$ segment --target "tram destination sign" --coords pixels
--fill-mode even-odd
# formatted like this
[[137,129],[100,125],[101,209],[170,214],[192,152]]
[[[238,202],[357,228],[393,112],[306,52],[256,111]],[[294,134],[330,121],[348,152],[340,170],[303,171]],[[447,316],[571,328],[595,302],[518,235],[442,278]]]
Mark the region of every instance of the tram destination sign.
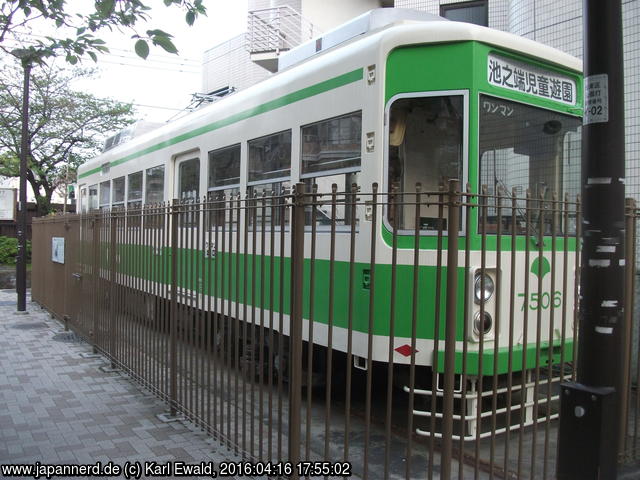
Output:
[[492,85],[550,100],[569,105],[576,105],[577,90],[575,81],[568,77],[537,67],[495,55],[489,54],[488,59],[488,82]]

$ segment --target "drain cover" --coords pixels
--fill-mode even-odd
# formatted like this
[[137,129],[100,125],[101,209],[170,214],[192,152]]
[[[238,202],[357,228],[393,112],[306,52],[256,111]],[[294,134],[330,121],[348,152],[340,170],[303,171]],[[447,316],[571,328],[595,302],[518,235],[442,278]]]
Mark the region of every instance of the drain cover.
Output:
[[78,343],[83,342],[83,338],[73,332],[69,331],[70,332],[64,332],[56,333],[52,338],[53,340],[61,342],[70,343]]
[[25,329],[23,330],[31,329],[46,328],[50,327],[45,323],[41,322],[37,322],[35,323],[21,323],[13,324],[12,323],[11,328],[18,329]]

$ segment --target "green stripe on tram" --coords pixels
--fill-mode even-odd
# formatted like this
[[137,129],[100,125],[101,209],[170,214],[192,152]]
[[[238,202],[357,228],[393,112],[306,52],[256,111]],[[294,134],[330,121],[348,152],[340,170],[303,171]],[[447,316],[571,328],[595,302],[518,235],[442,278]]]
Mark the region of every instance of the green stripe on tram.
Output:
[[[290,314],[290,257],[281,258],[277,256],[228,253],[218,253],[214,259],[202,258],[202,251],[180,247],[178,251],[176,279],[178,288],[216,297],[220,300],[238,302],[249,307],[262,308],[273,311],[275,318],[279,313]],[[369,296],[374,293],[374,314],[373,331],[374,335],[389,336],[391,297],[382,293],[391,291],[392,266],[388,264],[375,264],[375,293],[370,290],[368,283],[371,273],[371,264],[359,262],[353,264],[353,284],[349,286],[350,264],[344,261],[335,261],[334,266],[333,326],[344,328],[348,326],[350,295],[353,304],[352,323],[354,331],[364,333],[369,332]],[[149,246],[119,245],[117,252],[120,262],[118,272],[133,277],[162,284],[171,284],[171,248],[164,248],[159,256]],[[416,314],[418,338],[434,338],[436,312],[440,310],[440,323],[439,338],[444,339],[444,310],[446,291],[441,287],[439,303],[436,299],[437,266],[420,266],[417,271],[418,279]],[[311,260],[304,259],[303,317],[325,325],[329,323],[329,297],[330,261],[315,258],[314,312],[310,312],[310,280]],[[394,335],[398,337],[411,337],[413,312],[412,301],[414,266],[398,264],[396,268],[396,296],[407,301],[396,301],[394,314],[396,318]],[[461,272],[458,276],[458,318],[456,335],[457,341],[464,338],[463,306],[464,296],[464,276]],[[446,283],[447,269],[443,265],[440,272],[442,287]]]
[[[363,67],[288,94],[249,109],[240,112],[223,119],[211,123],[138,151],[114,161],[110,162],[110,167],[116,166],[148,154],[204,134],[216,130],[261,114],[269,112],[277,109],[334,89],[359,81],[363,79]],[[102,165],[81,174],[78,178],[83,178],[101,171]]]

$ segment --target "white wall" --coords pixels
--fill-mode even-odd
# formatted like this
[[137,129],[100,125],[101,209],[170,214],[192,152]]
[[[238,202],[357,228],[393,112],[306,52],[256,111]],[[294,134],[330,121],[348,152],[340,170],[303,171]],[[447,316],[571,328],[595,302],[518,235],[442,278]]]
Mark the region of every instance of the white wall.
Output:
[[380,8],[382,4],[381,0],[324,0],[320,1],[316,0],[302,0],[302,16],[309,21],[322,32],[329,30],[358,16],[368,11],[376,8]]

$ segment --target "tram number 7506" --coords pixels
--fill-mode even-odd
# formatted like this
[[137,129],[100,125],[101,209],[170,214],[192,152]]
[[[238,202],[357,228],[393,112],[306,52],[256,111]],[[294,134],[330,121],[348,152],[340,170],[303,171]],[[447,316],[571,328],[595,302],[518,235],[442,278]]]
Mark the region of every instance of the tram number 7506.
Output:
[[523,300],[520,311],[524,311],[526,307],[534,311],[539,309],[546,310],[553,306],[553,308],[558,308],[562,306],[562,291],[556,291],[552,293],[550,292],[545,292],[541,293],[535,292],[530,293],[528,300],[525,293],[520,293],[516,295],[523,298]]

